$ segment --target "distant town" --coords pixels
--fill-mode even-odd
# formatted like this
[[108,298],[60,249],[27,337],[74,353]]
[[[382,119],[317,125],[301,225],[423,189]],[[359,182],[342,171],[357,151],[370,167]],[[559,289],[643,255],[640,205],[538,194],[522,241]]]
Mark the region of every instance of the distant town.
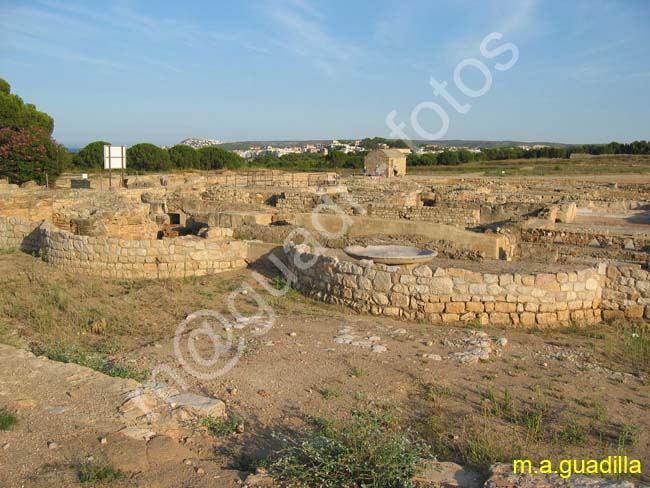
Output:
[[[241,143],[224,143],[216,139],[202,138],[189,138],[182,140],[179,144],[186,145],[196,149],[213,146],[248,146],[244,148],[230,147],[228,148],[246,160],[253,160],[263,156],[280,157],[289,154],[316,154],[327,155],[332,151],[339,151],[346,154],[357,153],[374,149],[386,149],[396,146],[389,141],[383,142],[381,138],[349,140],[313,141],[277,141]],[[442,143],[430,143],[426,141],[419,141],[413,146],[414,150],[407,148],[405,143],[398,141],[402,147],[397,148],[408,154],[437,154],[447,151],[468,151],[472,153],[481,153],[483,149],[493,147],[506,147],[522,149],[526,151],[564,145],[560,144],[520,143],[508,141],[499,142],[483,141],[485,145],[473,144],[469,145]]]

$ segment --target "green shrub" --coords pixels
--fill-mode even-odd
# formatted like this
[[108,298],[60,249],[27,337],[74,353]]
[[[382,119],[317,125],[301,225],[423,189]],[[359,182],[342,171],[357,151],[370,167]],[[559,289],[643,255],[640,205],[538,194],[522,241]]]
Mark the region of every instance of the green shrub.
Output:
[[127,148],[127,164],[129,168],[146,171],[170,170],[172,166],[170,157],[167,151],[153,144],[147,143],[141,143]]
[[209,434],[215,437],[225,437],[237,432],[238,428],[242,428],[244,423],[243,418],[234,412],[223,418],[208,417],[202,420],[202,425],[208,429]]
[[202,169],[222,169],[220,168],[235,169],[244,166],[245,162],[244,159],[235,153],[215,146],[208,146],[198,150],[200,161],[200,165]]
[[316,429],[301,438],[289,440],[289,446],[279,451],[264,463],[276,480],[289,486],[315,486],[327,488],[355,487],[400,488],[413,486],[412,477],[416,474],[418,461],[430,454],[428,447],[412,435],[410,430],[403,428],[391,413],[372,411],[370,412],[354,412],[351,420],[343,425],[338,425],[328,422],[321,422]]
[[6,431],[10,429],[14,425],[17,423],[17,418],[14,414],[10,412],[5,409],[0,409],[0,431]]
[[104,145],[109,145],[109,142],[101,141],[96,141],[91,143],[90,143],[73,156],[73,165],[78,168],[87,169],[100,170],[103,168],[104,160]]
[[54,181],[65,167],[68,156],[66,149],[52,139],[46,130],[38,127],[16,129],[12,128],[0,128],[0,177],[8,177],[11,183],[21,183],[32,180],[40,184],[45,184],[47,175],[50,181]]
[[80,465],[78,469],[78,478],[81,483],[90,483],[100,481],[105,482],[109,482],[117,480],[123,477],[123,473],[119,470],[110,466],[91,462],[87,462]]
[[168,151],[172,165],[176,168],[201,168],[200,156],[197,150],[190,146],[179,144],[170,148]]

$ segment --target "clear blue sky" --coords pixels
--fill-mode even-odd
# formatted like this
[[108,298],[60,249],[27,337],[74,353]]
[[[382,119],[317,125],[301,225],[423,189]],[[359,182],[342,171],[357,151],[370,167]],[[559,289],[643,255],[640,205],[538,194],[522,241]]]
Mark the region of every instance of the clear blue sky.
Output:
[[[445,139],[540,140],[575,143],[650,139],[650,1],[553,0],[418,1],[346,0],[204,1],[138,0],[109,2],[50,0],[0,1],[0,76],[10,82],[15,93],[55,117],[55,138],[72,147],[100,139],[123,145],[143,141],[169,145],[192,136],[225,140],[337,138],[389,136],[385,115],[396,109],[398,122],[408,122],[412,109],[421,102],[434,101],[448,112],[450,124]],[[465,58],[475,58],[486,64],[492,76],[492,87],[481,98],[467,98],[453,84],[454,67]],[[485,36],[494,31],[503,33],[503,39],[490,44],[492,49],[508,41],[519,48],[519,61],[508,71],[497,71],[494,64],[509,61],[510,53],[485,60],[478,47]],[[429,78],[449,82],[449,94],[473,106],[467,114],[456,113],[440,96],[434,97]],[[471,66],[463,71],[463,80],[471,89],[480,89],[484,78]],[[430,111],[421,112],[420,124],[432,133],[440,128],[440,120]]]

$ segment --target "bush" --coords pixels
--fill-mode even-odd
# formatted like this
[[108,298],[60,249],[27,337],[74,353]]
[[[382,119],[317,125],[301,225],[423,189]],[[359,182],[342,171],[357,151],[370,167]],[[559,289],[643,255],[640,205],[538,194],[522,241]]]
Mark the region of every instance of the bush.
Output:
[[243,418],[238,414],[233,412],[224,418],[215,418],[210,416],[202,420],[202,425],[206,427],[210,435],[217,437],[226,437],[234,433],[243,428],[244,422]]
[[147,143],[139,143],[127,149],[127,167],[134,169],[148,171],[168,170],[172,167],[170,157],[167,151],[153,144]]
[[20,128],[21,129],[4,128],[0,129],[0,176],[9,178],[10,182],[19,184],[27,181],[34,180],[40,184],[45,184],[47,175],[51,181],[57,178],[66,165],[68,154],[65,148],[52,139],[46,130],[38,127]]
[[222,169],[220,168],[235,169],[244,165],[245,163],[244,159],[234,152],[213,146],[210,146],[199,149],[200,165],[202,169]]
[[189,146],[183,144],[179,144],[172,147],[168,150],[171,162],[175,168],[201,168],[200,156],[197,150]]
[[17,418],[14,414],[10,412],[5,409],[0,409],[0,431],[6,431],[10,429],[14,425],[17,423]]
[[73,163],[75,167],[86,169],[101,170],[103,167],[104,156],[103,149],[104,145],[109,145],[109,142],[101,141],[96,141],[87,145],[73,156]]
[[430,453],[428,447],[413,437],[408,429],[404,429],[389,412],[354,412],[350,422],[340,427],[327,423],[322,423],[317,431],[301,439],[290,440],[290,446],[276,453],[270,460],[265,463],[271,473],[277,480],[290,486],[314,486],[335,488],[364,486],[380,488],[400,488],[413,486],[412,478],[416,473],[419,460],[423,457],[428,457]]
[[124,475],[121,471],[112,467],[112,466],[90,462],[86,462],[78,466],[78,479],[80,483],[109,482],[115,481],[122,478]]

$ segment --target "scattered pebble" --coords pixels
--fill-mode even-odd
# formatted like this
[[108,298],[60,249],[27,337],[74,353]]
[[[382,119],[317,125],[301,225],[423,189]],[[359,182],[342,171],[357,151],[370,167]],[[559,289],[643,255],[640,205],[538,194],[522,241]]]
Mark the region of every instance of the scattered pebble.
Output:
[[108,442],[106,437],[101,437],[99,440],[100,444],[104,444],[103,445],[107,444],[107,442]]
[[50,441],[48,441],[47,444],[48,449],[52,450],[58,448],[59,446],[56,442]]

